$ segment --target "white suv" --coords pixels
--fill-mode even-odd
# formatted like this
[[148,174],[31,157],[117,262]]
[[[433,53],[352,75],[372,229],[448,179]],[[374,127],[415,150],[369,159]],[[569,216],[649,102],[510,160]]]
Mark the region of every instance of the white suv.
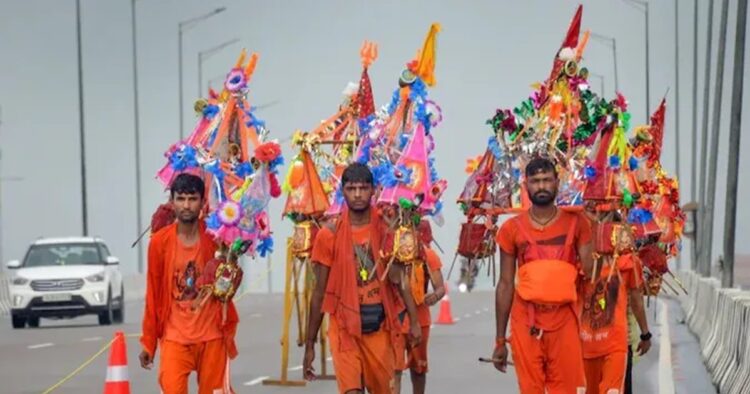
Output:
[[14,272],[10,287],[12,324],[14,328],[24,328],[27,323],[31,327],[39,327],[40,317],[59,319],[74,317],[87,314],[97,314],[100,325],[123,322],[124,316],[124,293],[122,276],[119,270],[119,260],[111,255],[104,241],[98,238],[83,237],[85,238],[51,238],[38,240],[30,246],[23,261],[10,261],[6,266]]

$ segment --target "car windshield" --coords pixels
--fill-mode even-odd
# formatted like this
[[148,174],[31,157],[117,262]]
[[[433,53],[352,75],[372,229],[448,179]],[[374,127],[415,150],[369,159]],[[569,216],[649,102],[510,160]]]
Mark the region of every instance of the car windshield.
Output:
[[87,244],[64,244],[32,245],[28,253],[24,262],[24,267],[56,266],[89,264],[103,264],[98,250],[96,244],[89,243]]

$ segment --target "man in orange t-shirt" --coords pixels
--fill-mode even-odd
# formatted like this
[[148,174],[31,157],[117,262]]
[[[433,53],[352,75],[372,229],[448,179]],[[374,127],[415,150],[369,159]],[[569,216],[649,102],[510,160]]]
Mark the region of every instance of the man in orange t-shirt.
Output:
[[[511,343],[515,368],[520,390],[523,394],[561,394],[582,393],[586,388],[576,308],[579,265],[588,274],[592,267],[591,230],[588,222],[582,215],[559,210],[555,204],[558,180],[555,166],[550,160],[538,158],[530,161],[525,168],[525,180],[527,192],[532,204],[530,209],[503,223],[497,235],[497,242],[501,250],[501,277],[496,290],[496,342],[493,354],[494,366],[502,372],[506,371],[508,360],[507,341]],[[509,317],[511,321],[511,337],[506,341],[506,330]]]
[[[364,393],[365,389],[374,394],[392,394],[394,376],[394,342],[401,328],[398,316],[405,306],[410,317],[417,321],[416,306],[412,297],[409,282],[400,283],[404,268],[394,264],[390,269],[386,279],[380,280],[385,273],[385,263],[376,257],[380,255],[384,225],[378,213],[371,207],[374,185],[372,173],[365,165],[356,163],[347,167],[342,174],[342,188],[347,206],[334,227],[326,225],[319,231],[314,243],[311,260],[314,264],[316,283],[311,304],[303,366],[305,379],[315,379],[313,366],[315,342],[324,312],[331,316],[328,334],[339,393]],[[420,341],[421,331],[417,325],[410,330],[411,340],[415,346]]]
[[237,313],[231,301],[227,304],[227,318],[223,318],[222,304],[215,297],[208,297],[207,302],[197,305],[198,289],[196,283],[206,265],[214,256],[216,247],[199,218],[205,190],[204,182],[196,175],[182,174],[176,177],[171,186],[171,199],[178,221],[154,233],[149,244],[148,274],[141,342],[143,350],[139,356],[141,367],[151,370],[158,343],[161,348],[161,354],[158,378],[161,391],[166,394],[188,394],[188,377],[193,370],[197,372],[199,394],[233,393],[229,380],[229,360],[237,355],[234,337],[238,320]]
[[[404,370],[409,369],[414,394],[424,394],[426,385],[426,374],[428,370],[428,341],[432,322],[429,308],[437,303],[445,294],[444,282],[441,270],[442,266],[439,256],[430,248],[425,247],[425,261],[423,265],[424,272],[422,277],[413,282],[423,290],[424,298],[422,302],[417,301],[417,308],[418,322],[422,332],[422,338],[420,344],[414,347],[408,345],[405,335],[400,335],[395,347],[396,355],[396,377],[394,394],[399,394],[401,390],[401,379]],[[431,242],[431,232],[423,232],[423,243],[428,246]],[[426,295],[428,283],[432,284],[433,292]],[[407,325],[411,324],[410,320]]]
[[587,394],[620,394],[624,392],[624,381],[626,373],[628,353],[628,324],[627,311],[629,302],[642,334],[638,349],[640,355],[645,354],[650,348],[650,334],[643,302],[642,285],[642,275],[643,269],[637,256],[630,252],[617,257],[614,268],[608,264],[603,265],[600,274],[595,282],[587,281],[583,284],[581,325],[580,334],[582,345],[587,387]]

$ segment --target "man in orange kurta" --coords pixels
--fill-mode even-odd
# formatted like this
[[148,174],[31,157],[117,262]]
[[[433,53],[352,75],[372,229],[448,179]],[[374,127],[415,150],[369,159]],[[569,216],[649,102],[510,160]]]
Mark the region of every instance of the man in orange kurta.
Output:
[[[523,394],[561,394],[582,393],[586,390],[577,312],[577,287],[580,269],[589,274],[592,266],[591,232],[589,223],[582,215],[558,209],[555,204],[558,180],[555,165],[547,159],[538,158],[530,161],[525,170],[527,192],[532,203],[530,209],[503,223],[497,235],[497,242],[501,250],[501,277],[496,290],[496,342],[493,354],[496,369],[506,372],[508,361],[507,341],[511,344],[515,368],[520,390]],[[506,339],[507,322],[511,319],[511,337]]]
[[234,340],[238,319],[236,309],[230,300],[226,306],[226,319],[222,310],[225,306],[212,296],[199,307],[195,301],[198,296],[197,282],[207,262],[213,259],[216,247],[200,219],[200,211],[204,204],[204,183],[198,176],[183,173],[175,178],[170,191],[177,221],[161,229],[152,235],[149,245],[147,283],[141,342],[143,349],[139,357],[142,368],[152,369],[157,346],[161,346],[161,354],[158,378],[161,391],[166,394],[188,394],[188,377],[192,371],[197,371],[199,394],[233,393],[229,380],[229,360],[236,357],[237,349]]
[[[627,312],[629,303],[641,330],[641,340],[638,346],[639,355],[645,354],[650,348],[650,334],[643,302],[642,288],[643,284],[642,275],[643,269],[637,255],[629,252],[616,257],[614,265],[608,264],[603,265],[595,282],[587,281],[583,284],[581,326],[580,330],[587,387],[587,394],[624,394],[624,382],[626,373],[628,354],[628,321]],[[592,212],[588,218],[595,221],[596,217]]]
[[[393,387],[394,371],[394,341],[401,327],[398,317],[405,303],[409,316],[416,320],[417,314],[408,281],[400,285],[402,274],[400,267],[393,265],[385,279],[380,280],[385,273],[384,261],[379,260],[384,225],[378,214],[371,206],[371,199],[374,191],[373,176],[369,169],[361,164],[351,164],[342,175],[342,186],[347,206],[335,226],[324,226],[317,235],[312,252],[316,281],[308,324],[307,337],[303,366],[305,378],[311,380],[315,378],[313,366],[315,342],[324,312],[331,316],[328,334],[339,393],[364,393],[365,388],[372,394],[390,394]],[[418,342],[422,333],[416,325],[411,331],[412,341]]]
[[[415,294],[422,294],[423,297],[414,296],[417,306],[418,323],[422,331],[422,339],[418,346],[414,347],[410,346],[405,335],[400,335],[395,345],[396,359],[396,377],[394,394],[401,393],[401,379],[404,370],[409,369],[412,385],[412,393],[417,394],[425,393],[426,383],[426,375],[428,371],[428,341],[430,333],[431,322],[430,307],[438,302],[446,294],[441,270],[442,266],[439,256],[431,248],[425,247],[425,260],[419,270],[414,264],[412,270],[418,270],[413,274],[412,286]],[[423,244],[428,245],[432,242],[432,234],[428,223],[424,221],[420,225],[421,229],[420,233]],[[428,283],[432,284],[433,292],[427,293]],[[407,320],[406,328],[410,327],[411,321]]]

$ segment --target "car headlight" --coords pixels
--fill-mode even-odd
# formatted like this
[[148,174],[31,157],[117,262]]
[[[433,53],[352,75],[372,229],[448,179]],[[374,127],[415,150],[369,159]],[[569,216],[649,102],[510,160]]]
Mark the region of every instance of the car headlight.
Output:
[[20,286],[27,285],[25,284],[29,283],[29,279],[28,279],[21,277],[17,277],[13,279],[13,285]]
[[93,275],[92,275],[85,278],[87,281],[92,282],[101,282],[105,280],[105,276],[104,273],[98,273]]

